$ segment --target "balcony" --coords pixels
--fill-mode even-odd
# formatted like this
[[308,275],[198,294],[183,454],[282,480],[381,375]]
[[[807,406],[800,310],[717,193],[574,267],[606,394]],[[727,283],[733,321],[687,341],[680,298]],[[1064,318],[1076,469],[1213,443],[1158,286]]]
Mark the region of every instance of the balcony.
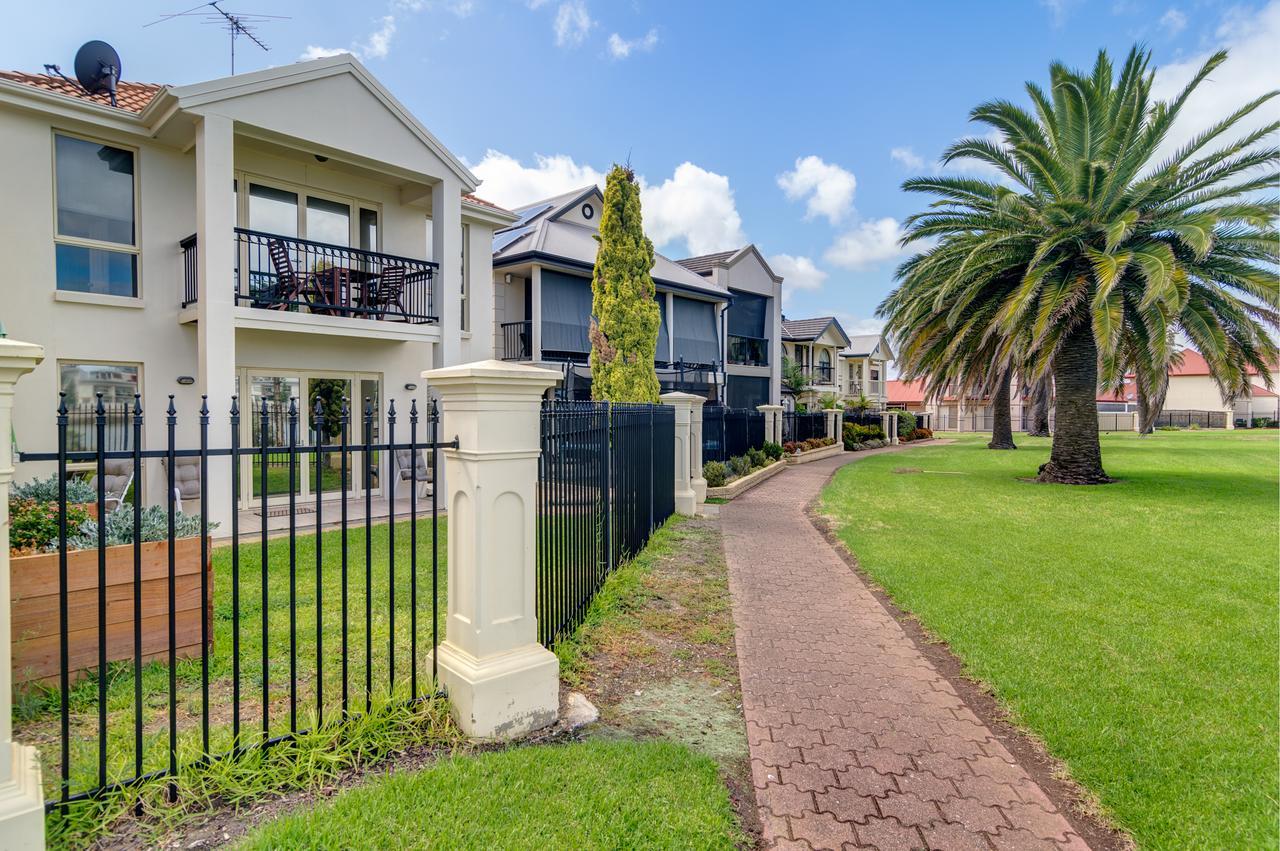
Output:
[[505,361],[527,361],[532,359],[532,322],[528,320],[502,323],[500,327],[502,333],[503,345],[501,359]]
[[[432,284],[438,267],[436,263],[235,227],[235,261],[234,280],[236,304],[264,310],[302,312],[320,316],[357,318],[419,325],[437,323]],[[193,235],[181,241],[184,274],[182,308],[199,302],[197,238]]]
[[815,385],[830,385],[834,383],[833,370],[832,366],[814,365],[810,365],[803,368],[804,375],[808,378],[811,383]]
[[769,339],[738,335],[729,335],[727,341],[727,360],[729,364],[765,367],[769,366]]

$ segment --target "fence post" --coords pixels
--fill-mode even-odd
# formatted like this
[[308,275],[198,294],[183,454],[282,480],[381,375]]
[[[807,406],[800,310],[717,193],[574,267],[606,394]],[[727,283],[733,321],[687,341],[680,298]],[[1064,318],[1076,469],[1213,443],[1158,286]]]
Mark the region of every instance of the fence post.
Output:
[[703,466],[704,426],[703,409],[706,399],[701,396],[694,395],[691,401],[690,418],[690,475],[691,487],[695,495],[695,504],[700,505],[705,503],[707,491],[707,483],[702,474]]
[[783,443],[781,431],[783,406],[779,405],[759,405],[756,409],[765,415],[765,440],[779,444]]
[[892,431],[891,438],[891,445],[897,445],[900,443],[899,436],[899,415],[897,411],[889,411],[890,419],[890,423]]
[[8,494],[14,471],[12,451],[12,412],[15,384],[20,377],[31,371],[43,360],[44,350],[38,345],[0,338],[0,845],[7,849],[44,849],[44,816],[40,766],[35,748],[18,744],[12,740],[12,697],[13,689],[11,631],[12,627],[11,610]]
[[453,717],[467,735],[482,738],[514,738],[555,722],[558,714],[558,660],[538,642],[535,605],[537,464],[540,452],[540,409],[543,393],[559,381],[559,372],[490,360],[427,371],[422,376],[438,394],[442,412],[441,441],[459,440],[458,448],[444,448],[444,502],[448,519],[448,580],[446,637],[437,650],[440,678],[448,696]]
[[843,415],[842,410],[833,408],[825,411],[826,421],[826,436],[839,443],[842,439],[840,421]]
[[687,393],[673,392],[660,395],[661,402],[674,408],[675,428],[675,459],[674,463],[675,485],[675,508],[677,513],[687,516],[694,516],[696,512],[697,499],[692,487],[689,467],[692,456],[690,445],[691,429],[691,412],[693,400],[699,398]]

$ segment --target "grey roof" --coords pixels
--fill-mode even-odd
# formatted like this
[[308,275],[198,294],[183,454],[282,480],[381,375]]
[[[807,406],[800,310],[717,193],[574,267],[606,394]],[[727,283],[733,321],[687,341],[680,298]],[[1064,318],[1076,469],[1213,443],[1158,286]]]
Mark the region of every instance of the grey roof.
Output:
[[804,342],[818,339],[830,326],[834,325],[840,336],[847,341],[849,337],[834,317],[827,316],[794,320],[782,319],[782,339],[788,341],[795,341]]
[[892,356],[887,343],[880,334],[870,334],[868,335],[857,335],[850,337],[850,343],[840,354],[844,357],[865,357],[873,353],[879,345],[890,359]]
[[738,253],[739,248],[734,250],[718,252],[691,257],[675,261],[680,265],[700,275],[708,275],[714,267]]
[[[573,265],[594,265],[598,247],[598,228],[559,218],[561,213],[592,194],[599,195],[599,188],[593,185],[517,208],[514,212],[523,214],[532,213],[518,225],[496,231],[494,235],[493,265],[496,270],[509,261],[531,252],[546,256],[552,263],[557,257]],[[662,255],[656,253],[652,275],[657,283],[695,291],[720,299],[728,299],[728,291]]]

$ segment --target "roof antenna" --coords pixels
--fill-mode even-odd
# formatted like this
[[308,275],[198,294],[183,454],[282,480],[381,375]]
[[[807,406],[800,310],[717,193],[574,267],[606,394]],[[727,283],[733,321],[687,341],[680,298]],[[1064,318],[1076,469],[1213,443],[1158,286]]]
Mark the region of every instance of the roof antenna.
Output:
[[224,0],[213,0],[183,12],[163,15],[157,20],[145,25],[144,28],[177,18],[190,16],[202,18],[204,24],[214,24],[226,30],[230,36],[230,74],[235,75],[235,57],[236,41],[239,36],[246,37],[265,52],[271,50],[256,34],[256,27],[262,23],[290,19],[286,16],[271,15],[252,13],[234,13],[226,11],[217,5]]

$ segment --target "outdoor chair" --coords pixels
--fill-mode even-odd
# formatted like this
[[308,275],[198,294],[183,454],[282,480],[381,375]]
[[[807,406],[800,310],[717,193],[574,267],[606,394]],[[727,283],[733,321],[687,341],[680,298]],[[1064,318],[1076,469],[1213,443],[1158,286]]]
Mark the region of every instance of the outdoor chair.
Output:
[[[183,499],[198,500],[200,496],[200,459],[196,457],[177,457],[174,463],[174,493],[175,509],[179,512],[183,512]],[[167,484],[167,458],[162,458],[161,462],[166,474],[165,479]]]
[[268,253],[276,276],[274,284],[258,292],[254,297],[254,306],[280,310],[289,309],[291,303],[303,299],[310,280],[297,274],[288,249],[282,240],[272,239],[267,242]]
[[419,455],[415,469],[413,459],[413,449],[395,449],[394,454],[395,473],[397,482],[411,482],[416,476],[416,481],[420,487],[419,498],[429,496],[434,482],[434,472],[428,465],[427,460],[419,449]]
[[[109,513],[122,507],[126,496],[135,477],[134,465],[132,459],[107,459],[103,461],[105,502],[104,506]],[[114,502],[114,508],[109,507]]]
[[403,305],[406,269],[401,266],[388,266],[383,269],[371,294],[369,306],[378,319],[383,319],[392,306],[397,307],[399,314],[408,320],[407,312]]

